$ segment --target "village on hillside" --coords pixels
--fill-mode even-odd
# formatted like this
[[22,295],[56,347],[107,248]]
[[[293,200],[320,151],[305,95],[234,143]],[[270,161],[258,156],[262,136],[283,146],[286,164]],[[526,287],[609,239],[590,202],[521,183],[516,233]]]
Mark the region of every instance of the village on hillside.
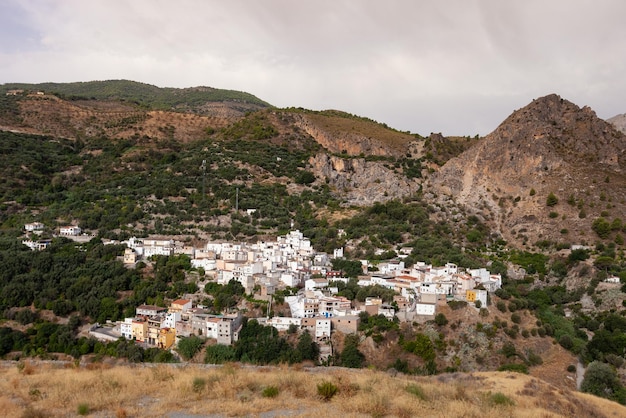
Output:
[[[500,274],[491,274],[486,268],[468,269],[449,263],[443,266],[434,266],[419,262],[407,268],[403,260],[411,251],[410,247],[401,249],[397,258],[373,265],[366,260],[361,260],[362,274],[357,277],[359,287],[379,285],[396,293],[391,303],[384,303],[381,297],[366,297],[364,304],[338,295],[338,282],[348,283],[350,278],[332,268],[332,259],[343,258],[343,248],[335,249],[332,255],[314,251],[309,239],[296,229],[286,235],[277,237],[276,241],[261,241],[254,243],[210,242],[200,248],[169,238],[131,238],[122,242],[126,247],[122,262],[130,268],[141,262],[149,263],[152,256],[167,256],[184,255],[189,257],[191,264],[204,278],[197,283],[200,293],[173,301],[166,307],[145,304],[137,307],[135,316],[113,323],[91,325],[90,335],[103,341],[114,341],[122,337],[150,347],[168,349],[174,347],[180,338],[195,335],[213,339],[219,344],[230,345],[237,341],[245,314],[235,308],[217,315],[201,304],[206,283],[228,284],[233,280],[241,284],[246,294],[271,304],[276,290],[292,289],[294,294],[283,298],[291,312],[290,316],[278,316],[255,318],[260,324],[274,326],[278,331],[297,330],[308,330],[317,342],[328,341],[333,331],[351,334],[358,332],[361,311],[373,315],[382,315],[390,321],[423,321],[435,318],[438,306],[452,300],[467,301],[479,308],[488,304],[488,295],[501,287],[502,281]],[[59,228],[59,235],[82,243],[88,239],[76,225]],[[34,250],[44,250],[50,241],[26,239],[22,243]],[[25,224],[26,233],[36,234],[45,227],[39,223]],[[121,244],[114,240],[104,244]]]

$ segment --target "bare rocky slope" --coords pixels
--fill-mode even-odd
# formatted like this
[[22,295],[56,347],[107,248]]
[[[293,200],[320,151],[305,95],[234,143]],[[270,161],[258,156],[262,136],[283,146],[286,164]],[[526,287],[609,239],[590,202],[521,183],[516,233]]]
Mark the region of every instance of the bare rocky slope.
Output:
[[[512,244],[522,245],[540,240],[579,242],[593,242],[592,221],[601,216],[610,219],[622,217],[626,210],[625,199],[626,137],[600,118],[588,107],[581,108],[553,94],[538,99],[509,116],[497,129],[459,156],[450,160],[433,176],[426,189],[440,202],[457,202],[486,221],[499,235]],[[557,198],[548,202],[551,193]]]

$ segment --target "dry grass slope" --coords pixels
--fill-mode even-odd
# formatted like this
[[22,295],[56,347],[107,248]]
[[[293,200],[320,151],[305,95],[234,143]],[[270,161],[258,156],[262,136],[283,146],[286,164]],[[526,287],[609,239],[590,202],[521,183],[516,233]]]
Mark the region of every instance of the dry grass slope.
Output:
[[414,136],[406,133],[393,130],[377,123],[359,118],[349,118],[338,116],[333,116],[318,114],[308,114],[307,116],[310,120],[314,121],[317,126],[336,137],[343,137],[347,134],[360,135],[375,139],[385,146],[399,154],[405,153],[407,145],[411,142],[416,140]]
[[[163,417],[201,416],[220,417],[234,416],[265,417],[291,416],[306,417],[334,416],[351,417],[502,417],[626,417],[626,407],[584,394],[562,390],[530,376],[508,373],[451,374],[432,377],[391,376],[385,373],[369,370],[287,368],[252,368],[231,364],[221,367],[183,366],[126,366],[112,367],[99,364],[80,368],[57,363],[39,365],[6,363],[0,370],[0,407],[6,417],[49,417],[86,415],[102,417]],[[328,381],[338,388],[336,395],[325,401],[318,392],[318,384]]]

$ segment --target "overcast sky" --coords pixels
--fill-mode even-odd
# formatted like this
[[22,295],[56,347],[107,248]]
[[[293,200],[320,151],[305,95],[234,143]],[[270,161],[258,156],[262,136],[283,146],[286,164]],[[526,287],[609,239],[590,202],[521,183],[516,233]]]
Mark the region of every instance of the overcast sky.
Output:
[[511,112],[542,96],[555,92],[580,106],[589,105],[602,119],[626,112],[626,1],[620,0],[432,0],[126,0],[0,0],[0,82],[66,82],[117,79],[126,79],[167,87],[207,86],[246,91],[278,107],[302,107],[315,110],[337,109],[383,122],[394,128],[422,134],[470,135],[491,133]]

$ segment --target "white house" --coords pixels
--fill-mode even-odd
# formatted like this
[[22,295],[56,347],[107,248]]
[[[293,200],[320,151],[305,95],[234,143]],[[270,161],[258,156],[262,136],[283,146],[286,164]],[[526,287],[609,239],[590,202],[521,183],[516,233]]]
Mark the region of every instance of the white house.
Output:
[[125,318],[124,322],[120,322],[120,332],[122,336],[126,339],[130,340],[133,338],[132,327],[133,319],[135,318]]
[[330,284],[329,283],[328,279],[320,278],[316,278],[314,279],[309,279],[305,281],[305,290],[310,290],[321,289],[328,286]]
[[181,312],[169,312],[167,313],[166,313],[162,322],[160,328],[176,328],[176,322],[181,320],[182,318]]
[[65,236],[77,236],[81,234],[82,233],[82,229],[78,226],[70,225],[71,226],[66,226],[60,227],[59,232],[60,235]]
[[195,259],[191,260],[191,266],[194,268],[202,268],[206,271],[211,271],[216,269],[216,259],[203,258],[201,259]]
[[317,339],[324,338],[329,338],[331,334],[331,320],[328,318],[317,318],[315,326],[315,336]]
[[302,323],[302,318],[286,317],[274,317],[267,320],[267,325],[273,326],[275,328],[280,331],[287,331],[291,325],[296,325],[299,329]]
[[292,273],[289,273],[285,272],[281,274],[280,279],[281,282],[290,287],[297,287],[300,283],[300,281],[298,277]]
[[428,303],[418,302],[415,305],[415,310],[417,315],[424,315],[431,316],[435,315],[436,309],[436,304],[432,303]]
[[34,223],[29,223],[24,225],[24,228],[26,232],[30,232],[41,231],[44,229],[44,224],[39,222],[32,222]]
[[47,248],[51,243],[50,241],[41,241],[23,240],[21,244],[25,245],[34,251],[41,251]]

